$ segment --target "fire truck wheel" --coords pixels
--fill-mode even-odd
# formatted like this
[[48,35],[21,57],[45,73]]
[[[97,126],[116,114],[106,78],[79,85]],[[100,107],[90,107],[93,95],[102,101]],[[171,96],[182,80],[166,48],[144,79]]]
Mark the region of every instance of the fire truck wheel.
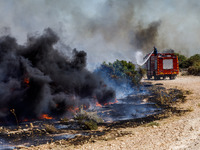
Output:
[[160,77],[158,76],[154,76],[155,81],[156,80],[160,80]]
[[170,80],[173,80],[177,77],[175,75],[171,75],[170,78]]

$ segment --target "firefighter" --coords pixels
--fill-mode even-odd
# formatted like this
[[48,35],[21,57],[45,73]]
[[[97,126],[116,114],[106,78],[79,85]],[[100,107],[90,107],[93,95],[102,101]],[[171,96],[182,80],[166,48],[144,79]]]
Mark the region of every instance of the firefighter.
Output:
[[157,53],[157,49],[154,45],[154,54],[156,57]]

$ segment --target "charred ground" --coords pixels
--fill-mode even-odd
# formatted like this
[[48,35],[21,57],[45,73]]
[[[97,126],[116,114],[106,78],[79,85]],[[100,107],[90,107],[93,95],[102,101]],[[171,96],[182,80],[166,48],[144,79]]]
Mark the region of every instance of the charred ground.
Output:
[[[84,123],[88,121],[88,116],[92,114],[88,114],[85,111],[85,115],[80,118],[75,118],[71,120],[67,119],[55,120],[47,120],[33,121],[25,122],[20,124],[20,128],[16,129],[16,126],[5,126],[0,129],[0,135],[7,141],[12,141],[13,144],[18,145],[22,145],[26,146],[43,144],[49,142],[54,142],[59,145],[60,143],[68,145],[80,145],[89,142],[94,142],[97,140],[101,140],[105,141],[132,134],[131,132],[120,132],[116,131],[120,128],[135,127],[142,125],[149,126],[151,122],[172,116],[179,116],[184,114],[189,111],[175,107],[174,108],[174,104],[185,102],[185,97],[188,93],[187,91],[185,92],[175,89],[171,89],[167,90],[161,85],[156,85],[154,86],[148,83],[147,83],[142,86],[147,86],[151,93],[150,95],[137,95],[127,98],[127,100],[132,102],[145,99],[148,101],[155,101],[154,105],[159,108],[163,108],[157,113],[154,113],[141,118],[122,120],[106,123],[98,123],[98,129],[90,131],[88,127],[87,129]],[[109,113],[106,113],[107,116],[112,115],[113,110],[116,114],[115,110],[118,106],[116,104],[112,104],[109,106],[105,106]],[[89,120],[95,121],[90,116]],[[166,98],[162,101],[162,97]],[[100,113],[104,116],[103,112]],[[121,110],[122,113],[125,110]],[[134,116],[131,117],[134,118]]]

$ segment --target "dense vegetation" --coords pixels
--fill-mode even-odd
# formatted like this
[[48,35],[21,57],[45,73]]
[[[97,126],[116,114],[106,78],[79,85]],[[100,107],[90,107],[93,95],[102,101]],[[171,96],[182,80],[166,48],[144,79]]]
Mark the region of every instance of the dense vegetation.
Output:
[[[126,60],[116,60],[116,61],[112,63],[108,62],[110,63],[103,62],[100,66],[95,72],[102,76],[105,79],[103,80],[108,80],[112,82],[114,82],[119,85],[122,83],[127,83],[133,85],[138,85],[141,79],[145,73],[145,71],[144,69],[139,67],[139,68],[136,69],[136,67],[133,63],[125,61]],[[188,74],[193,75],[200,75],[200,54],[196,54],[188,58],[186,56],[176,53],[175,53],[178,57],[179,61],[179,65],[180,69],[187,69]]]
[[136,69],[136,67],[133,63],[122,60],[116,60],[115,62],[111,63],[109,63],[103,62],[100,67],[95,71],[102,76],[103,76],[104,80],[106,78],[115,82],[120,84],[121,82],[125,83],[129,83],[133,85],[137,85],[140,81],[142,77],[145,73],[144,69],[140,68]]
[[186,68],[188,70],[188,74],[193,75],[200,75],[200,54],[196,54],[188,58],[183,55],[176,53],[177,57],[178,55],[179,61],[179,67],[182,68]]

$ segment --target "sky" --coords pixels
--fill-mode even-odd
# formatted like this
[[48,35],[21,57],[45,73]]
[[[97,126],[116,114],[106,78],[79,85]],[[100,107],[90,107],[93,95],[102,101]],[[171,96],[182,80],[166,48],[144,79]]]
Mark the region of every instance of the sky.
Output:
[[153,46],[156,46],[159,52],[166,49],[174,49],[175,51],[185,55],[190,56],[200,52],[200,1],[196,0],[122,0],[51,0],[0,0],[0,36],[7,35],[14,36],[19,44],[26,44],[27,36],[36,36],[42,34],[45,28],[51,27],[60,37],[60,42],[56,46],[64,54],[69,55],[69,47],[79,50],[83,50],[87,52],[87,66],[89,70],[94,70],[98,65],[104,61],[108,62],[112,62],[117,59],[131,61],[135,63],[139,53],[145,55],[153,50]]

